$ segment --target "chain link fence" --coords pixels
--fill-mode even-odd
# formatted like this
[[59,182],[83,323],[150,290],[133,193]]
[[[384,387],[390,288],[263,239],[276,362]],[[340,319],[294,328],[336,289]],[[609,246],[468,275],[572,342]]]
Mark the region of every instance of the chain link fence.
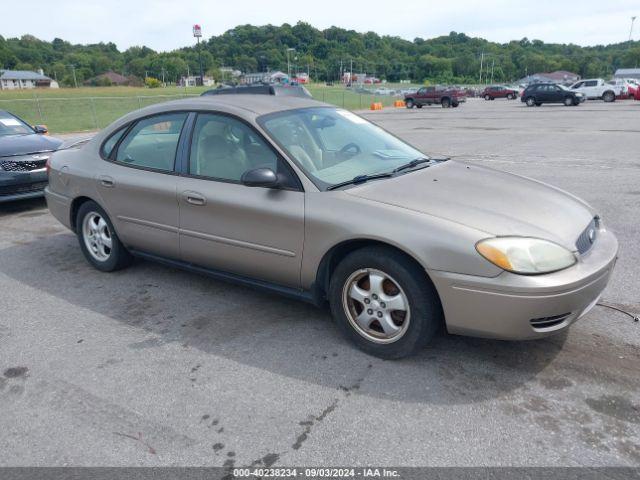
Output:
[[[197,95],[198,94],[186,94],[135,96],[55,97],[38,97],[18,99],[0,99],[0,110],[6,110],[20,117],[31,124],[45,124],[52,133],[63,133],[96,130],[103,128],[115,120],[127,113],[149,105]],[[379,95],[346,89],[327,89],[313,89],[314,99],[352,110],[368,109],[373,102],[380,102],[386,107],[393,106],[394,101],[401,97],[395,95]]]

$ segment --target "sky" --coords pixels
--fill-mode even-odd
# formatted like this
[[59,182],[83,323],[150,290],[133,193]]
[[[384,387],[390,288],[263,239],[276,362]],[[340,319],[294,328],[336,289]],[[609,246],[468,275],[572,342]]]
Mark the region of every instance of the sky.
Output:
[[226,3],[219,0],[33,0],[29,1],[6,1],[0,11],[0,34],[6,38],[17,37],[28,33],[49,41],[56,37],[75,43],[113,42],[122,50],[134,45],[144,45],[161,52],[192,44],[191,25],[201,23],[205,39],[242,24],[265,25],[294,24],[301,20],[323,30],[333,25],[362,32],[373,31],[379,34],[398,36],[410,40],[419,37],[426,39],[456,31],[498,42],[527,38],[560,43],[574,43],[582,46],[615,43],[628,40],[632,16],[638,15],[632,39],[640,40],[640,0],[531,0],[527,1],[475,0],[404,0],[397,4],[393,2],[329,0],[300,1],[290,0],[244,0]]

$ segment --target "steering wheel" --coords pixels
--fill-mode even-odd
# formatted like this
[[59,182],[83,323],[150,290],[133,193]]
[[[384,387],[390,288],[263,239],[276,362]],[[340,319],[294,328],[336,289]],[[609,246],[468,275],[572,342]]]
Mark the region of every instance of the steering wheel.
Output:
[[360,153],[361,152],[361,148],[355,143],[352,142],[345,145],[340,149],[340,153],[342,154],[346,154],[350,153],[352,155],[356,155]]

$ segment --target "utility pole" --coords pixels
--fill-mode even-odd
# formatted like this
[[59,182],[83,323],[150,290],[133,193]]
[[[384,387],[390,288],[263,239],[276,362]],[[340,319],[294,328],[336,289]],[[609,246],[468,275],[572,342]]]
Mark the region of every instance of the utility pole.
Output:
[[350,76],[349,81],[351,87],[353,84],[353,60],[351,57],[350,62]]
[[484,57],[484,51],[482,51],[481,55],[480,72],[479,80],[479,84],[482,84],[483,63]]
[[637,17],[636,16],[632,16],[631,19],[631,26],[629,36],[629,41],[633,40],[632,39],[632,35],[634,24],[635,21]]
[[495,59],[492,59],[491,74],[491,82],[489,83],[493,84],[494,72]]
[[77,80],[76,75],[75,65],[74,64],[70,64],[69,66],[72,70],[72,72],[74,83],[75,88],[78,88]]
[[286,49],[287,55],[287,74],[290,80],[291,76],[291,71],[290,56],[290,52],[295,51],[295,48],[288,48]]

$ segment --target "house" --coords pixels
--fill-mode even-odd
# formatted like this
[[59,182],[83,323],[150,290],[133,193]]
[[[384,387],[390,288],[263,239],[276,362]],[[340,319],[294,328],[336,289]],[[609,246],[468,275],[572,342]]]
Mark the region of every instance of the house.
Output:
[[85,85],[98,86],[106,86],[110,85],[121,86],[126,86],[131,83],[131,79],[122,75],[112,71],[109,71],[102,74],[96,76],[89,79],[84,82]]
[[44,75],[42,70],[40,69],[39,73],[30,71],[6,70],[0,70],[0,90],[24,89],[41,88],[59,88],[58,82]]
[[640,68],[628,68],[626,69],[617,69],[614,74],[614,78],[633,79],[640,80]]
[[569,71],[559,70],[560,71],[536,73],[520,79],[517,83],[522,84],[542,83],[547,82],[570,85],[581,79],[579,75]]
[[242,75],[241,79],[241,83],[247,84],[260,83],[289,83],[289,76],[281,71],[271,71],[269,72],[262,72],[246,73]]
[[[188,76],[182,76],[178,82],[178,86],[183,87],[194,87],[200,85],[200,75],[190,75]],[[202,80],[202,85],[207,87],[214,86],[216,82],[212,77],[204,76]]]

